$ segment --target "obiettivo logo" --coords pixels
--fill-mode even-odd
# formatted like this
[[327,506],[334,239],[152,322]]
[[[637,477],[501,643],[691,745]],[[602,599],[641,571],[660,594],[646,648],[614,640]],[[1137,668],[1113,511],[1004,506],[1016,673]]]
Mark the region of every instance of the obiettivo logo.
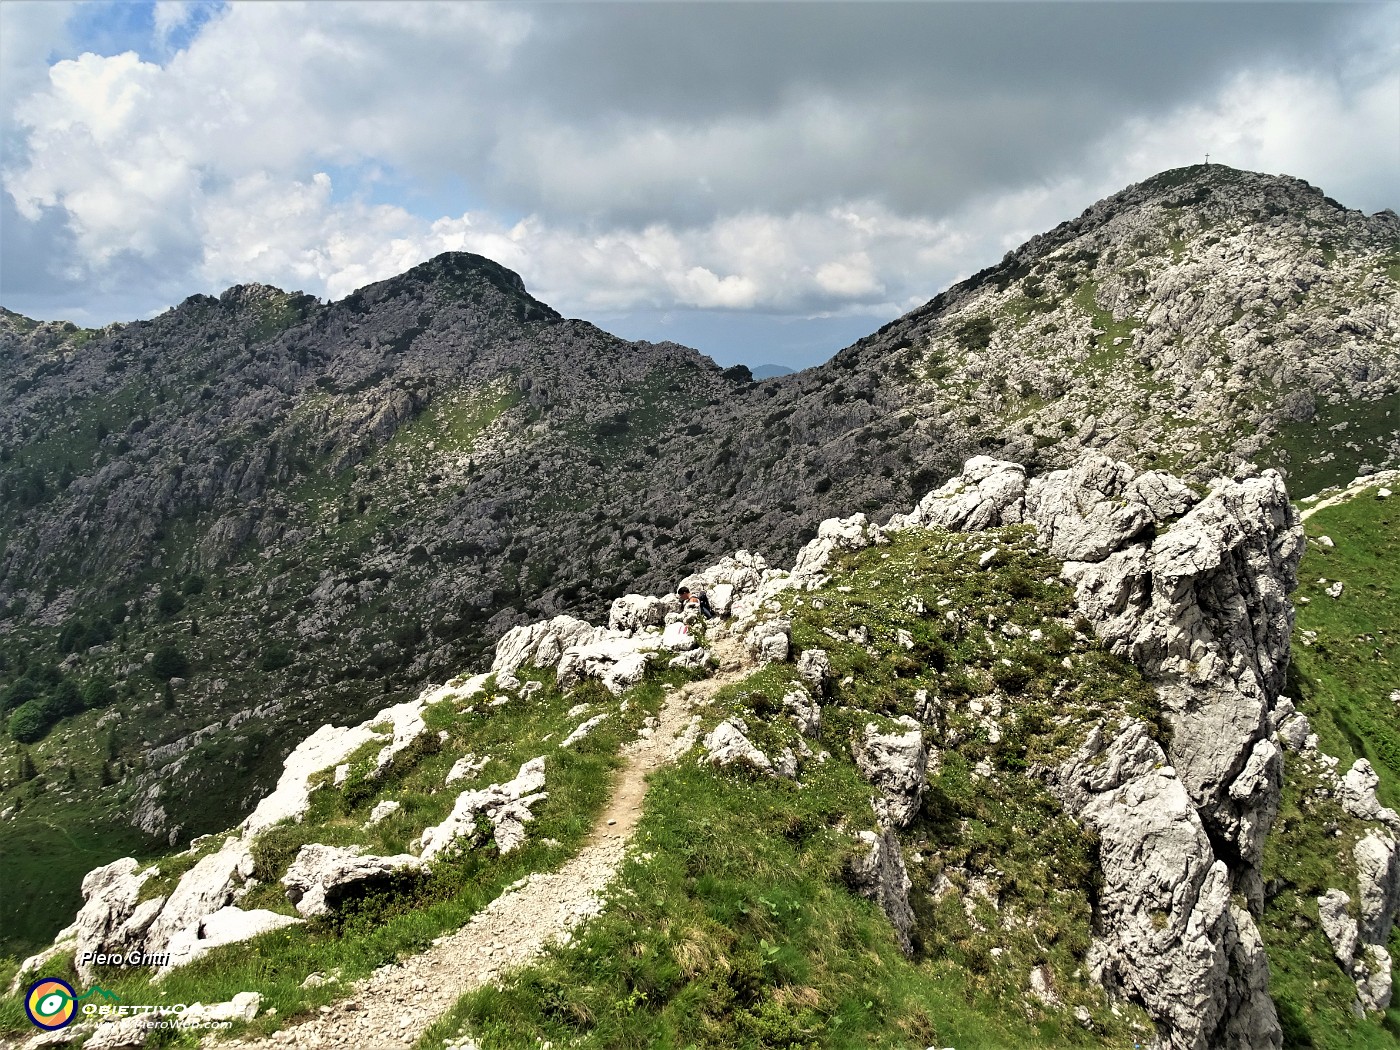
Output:
[[29,1018],[35,1026],[48,1031],[60,1029],[71,1023],[76,1015],[77,996],[71,985],[59,978],[42,978],[30,986],[25,996],[25,1008]]

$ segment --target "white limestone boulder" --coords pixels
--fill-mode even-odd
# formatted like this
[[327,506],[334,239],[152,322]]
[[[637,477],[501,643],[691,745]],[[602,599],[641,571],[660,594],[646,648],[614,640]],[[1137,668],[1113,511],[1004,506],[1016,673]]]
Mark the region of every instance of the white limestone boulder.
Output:
[[359,846],[340,847],[311,843],[302,847],[281,881],[288,899],[305,918],[331,913],[347,888],[367,881],[382,879],[399,871],[423,869],[423,860],[409,854],[378,856],[365,854]]
[[927,783],[928,752],[924,744],[920,724],[912,718],[904,716],[896,721],[904,732],[884,732],[874,723],[866,723],[861,738],[852,744],[854,758],[863,777],[875,787],[880,794],[875,803],[876,811],[882,822],[895,828],[908,827],[918,813]]
[[245,941],[264,933],[300,923],[304,920],[263,909],[244,910],[230,904],[183,928],[174,935],[166,946],[170,956],[167,969],[173,969],[192,962],[214,948]]

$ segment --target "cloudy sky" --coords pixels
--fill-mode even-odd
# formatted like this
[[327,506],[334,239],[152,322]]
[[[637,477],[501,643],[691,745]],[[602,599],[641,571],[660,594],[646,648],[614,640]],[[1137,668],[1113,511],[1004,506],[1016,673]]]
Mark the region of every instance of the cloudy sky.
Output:
[[0,2],[0,304],[33,316],[98,324],[153,315],[191,294],[256,280],[335,299],[448,249],[478,251],[520,272],[538,298],[625,336],[688,342],[722,362],[812,364],[1103,196],[1163,169],[1211,158],[1238,167],[1299,175],[1353,208],[1400,208],[1400,3],[405,3]]

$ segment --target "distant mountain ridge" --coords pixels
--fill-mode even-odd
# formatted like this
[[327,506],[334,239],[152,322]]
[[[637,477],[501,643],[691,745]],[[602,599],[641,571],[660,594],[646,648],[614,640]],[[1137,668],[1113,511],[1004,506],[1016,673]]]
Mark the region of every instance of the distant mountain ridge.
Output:
[[361,719],[394,696],[471,665],[506,628],[565,611],[595,616],[621,591],[663,592],[688,571],[740,546],[785,562],[828,515],[859,509],[880,519],[950,477],[967,457],[984,451],[1044,471],[1091,449],[1200,480],[1247,461],[1288,470],[1293,496],[1400,461],[1395,422],[1400,356],[1400,219],[1348,211],[1299,180],[1200,166],[1165,173],[1108,198],[811,370],[756,382],[678,344],[628,342],[558,313],[529,294],[518,275],[483,257],[451,252],[332,304],[255,284],[190,299],[156,319],[94,331],[0,315],[0,697],[32,750],[11,745],[0,809],[22,803],[0,834],[32,848],[41,821],[106,828],[108,811],[167,841],[226,826],[267,788],[290,744],[289,725]]
[[787,366],[775,364],[763,364],[751,368],[751,373],[754,379],[759,380],[791,374],[798,370]]

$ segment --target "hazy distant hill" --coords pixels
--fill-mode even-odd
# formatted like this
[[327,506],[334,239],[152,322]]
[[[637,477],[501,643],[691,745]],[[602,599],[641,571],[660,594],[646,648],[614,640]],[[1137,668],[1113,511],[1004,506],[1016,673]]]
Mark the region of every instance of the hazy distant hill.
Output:
[[797,370],[786,366],[775,364],[766,364],[752,367],[751,374],[755,380],[766,379],[791,374]]

